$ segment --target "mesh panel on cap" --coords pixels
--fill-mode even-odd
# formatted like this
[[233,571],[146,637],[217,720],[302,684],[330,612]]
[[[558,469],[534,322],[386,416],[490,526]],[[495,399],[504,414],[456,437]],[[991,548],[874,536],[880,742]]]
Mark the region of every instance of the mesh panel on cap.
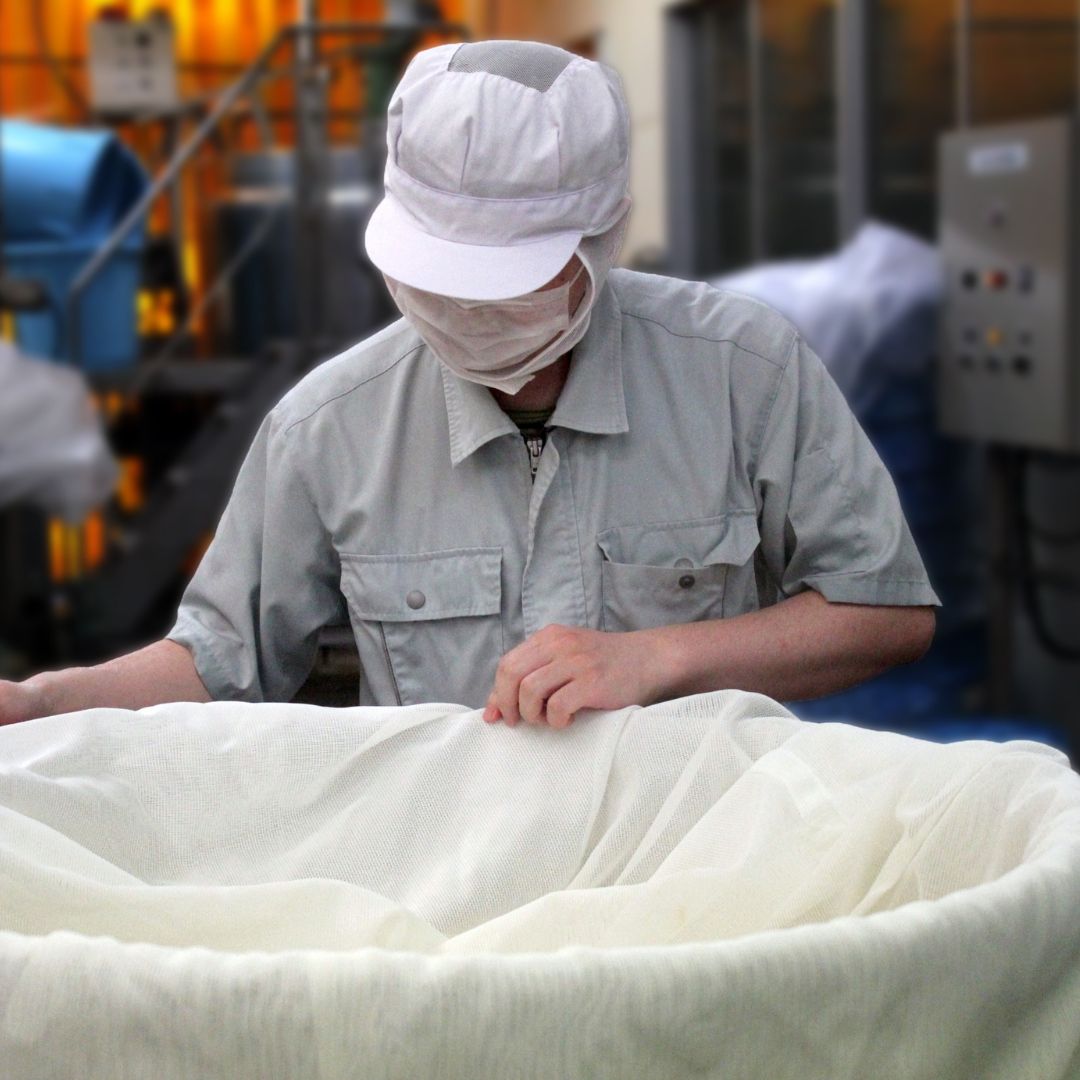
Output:
[[472,73],[483,72],[503,77],[541,92],[546,92],[575,56],[563,50],[538,43],[494,41],[465,44],[455,51],[448,67],[449,71]]

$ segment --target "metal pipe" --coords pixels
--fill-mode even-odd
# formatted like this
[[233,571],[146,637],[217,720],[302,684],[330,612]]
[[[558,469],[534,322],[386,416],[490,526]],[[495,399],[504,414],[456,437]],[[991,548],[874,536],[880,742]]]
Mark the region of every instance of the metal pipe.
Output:
[[[297,24],[306,28],[316,24],[318,20],[317,0],[297,0]],[[311,64],[314,58],[314,38],[308,34],[304,34],[297,43],[297,57],[302,67]]]
[[296,214],[294,272],[294,290],[297,302],[297,316],[298,342],[302,364],[306,366],[312,359],[312,343],[319,327],[315,309],[318,290],[314,278],[322,230],[319,202],[321,198],[321,176],[317,127],[318,97],[320,91],[315,63],[316,57],[311,36],[304,33],[295,43],[298,68],[297,90],[295,96],[296,149],[294,183]]
[[836,46],[837,123],[836,139],[839,186],[837,212],[839,241],[846,242],[866,219],[869,212],[869,141],[870,133],[869,110],[870,83],[868,58],[871,41],[867,0],[846,0],[837,7],[835,42]]

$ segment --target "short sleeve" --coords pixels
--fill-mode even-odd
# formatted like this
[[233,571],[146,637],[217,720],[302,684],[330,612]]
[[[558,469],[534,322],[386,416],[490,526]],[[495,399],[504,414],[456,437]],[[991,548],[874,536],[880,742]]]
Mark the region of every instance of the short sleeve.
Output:
[[908,526],[891,477],[819,357],[797,336],[769,403],[754,471],[765,563],[784,597],[812,588],[832,602],[915,606],[939,604]]
[[311,500],[301,473],[298,448],[290,444],[290,430],[279,430],[273,411],[263,422],[244,461],[213,540],[180,602],[176,623],[167,636],[191,650],[197,671],[213,699],[289,701],[311,669],[321,627],[344,620],[338,557]]

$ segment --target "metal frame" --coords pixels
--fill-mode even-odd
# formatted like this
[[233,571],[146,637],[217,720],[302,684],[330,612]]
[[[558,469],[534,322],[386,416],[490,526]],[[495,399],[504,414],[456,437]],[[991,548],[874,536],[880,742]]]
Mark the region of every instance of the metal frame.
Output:
[[850,238],[869,216],[870,160],[870,90],[869,61],[871,46],[871,0],[844,0],[839,4],[836,25],[837,144],[838,188],[837,210],[838,239],[843,242]]
[[971,92],[972,49],[971,42],[972,0],[955,0],[956,30],[955,53],[956,76],[955,81],[955,110],[954,121],[958,128],[969,127],[972,121]]
[[671,269],[677,273],[690,275],[696,272],[700,261],[700,239],[702,224],[695,212],[700,201],[698,193],[704,168],[700,142],[695,136],[694,113],[686,104],[695,101],[695,87],[700,87],[700,77],[693,47],[694,29],[681,13],[685,9],[675,8],[668,13],[665,30],[665,96],[667,104],[667,218]]
[[765,258],[767,244],[766,239],[765,206],[764,194],[767,183],[766,144],[764,129],[764,90],[760,0],[748,0],[747,49],[749,60],[750,150],[749,173],[750,202],[749,245],[750,258],[755,263]]
[[[702,264],[702,254],[709,246],[700,233],[708,226],[708,217],[702,218],[702,182],[696,174],[703,153],[694,136],[697,126],[694,111],[700,100],[700,80],[695,61],[696,39],[690,14],[702,8],[707,0],[692,0],[670,9],[667,24],[666,80],[669,159],[668,183],[669,260],[676,273],[698,274],[712,269]],[[838,182],[837,241],[847,240],[870,215],[871,103],[871,50],[875,0],[838,0],[836,7],[835,76],[837,91],[836,149]],[[746,45],[751,80],[748,121],[751,129],[749,256],[754,262],[768,257],[763,183],[767,166],[762,119],[760,0],[738,0],[746,6],[748,21]],[[973,0],[951,0],[956,22],[954,49],[956,71],[955,120],[959,128],[972,122],[971,68],[972,64],[971,24]]]

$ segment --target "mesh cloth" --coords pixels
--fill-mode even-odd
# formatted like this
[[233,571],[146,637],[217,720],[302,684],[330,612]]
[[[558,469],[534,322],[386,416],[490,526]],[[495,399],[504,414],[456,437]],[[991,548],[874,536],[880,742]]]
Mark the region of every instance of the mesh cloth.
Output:
[[500,76],[543,93],[547,91],[573,59],[574,55],[559,48],[532,42],[511,42],[488,41],[464,44],[454,52],[448,67],[449,71],[472,73],[481,72]]
[[0,728],[0,1073],[20,1080],[223,1077],[229,1080],[526,1077],[934,1078],[1059,1078],[1080,1076],[1080,781],[1057,752],[1033,743],[939,745],[839,724],[802,724],[768,698],[727,691],[639,709],[580,715],[568,730],[484,725],[478,714],[448,704],[389,709],[226,703],[86,712]]

